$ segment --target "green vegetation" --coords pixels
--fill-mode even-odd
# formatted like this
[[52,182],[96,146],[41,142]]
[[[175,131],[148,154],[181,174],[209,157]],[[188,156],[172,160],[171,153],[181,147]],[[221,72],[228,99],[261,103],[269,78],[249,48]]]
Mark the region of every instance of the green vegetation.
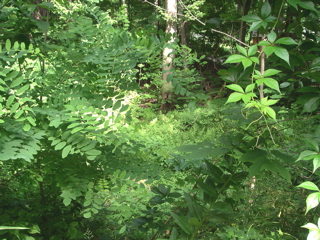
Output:
[[256,239],[281,240],[320,240],[319,191],[320,143],[319,107],[320,55],[320,5],[315,1],[293,0],[226,1],[215,3],[194,0],[154,2],[136,0],[128,1],[82,0],[9,0],[0,2],[0,239],[43,240],[81,239],[158,240],[166,239],[205,240]]

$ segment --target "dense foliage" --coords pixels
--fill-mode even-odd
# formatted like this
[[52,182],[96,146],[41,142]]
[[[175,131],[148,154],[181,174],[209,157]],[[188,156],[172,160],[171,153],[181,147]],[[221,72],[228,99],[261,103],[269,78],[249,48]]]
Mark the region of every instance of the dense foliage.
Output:
[[[173,19],[166,14],[164,2],[157,1],[51,0],[10,0],[0,3],[0,190],[0,239],[222,239],[320,239],[319,200],[320,135],[319,119],[320,43],[319,6],[315,1],[290,0],[276,1],[225,1],[220,3],[188,0],[179,2],[178,19]],[[166,48],[173,49],[173,60],[168,79],[172,93],[172,98],[162,99],[164,58],[162,51]],[[179,24],[177,33],[166,33],[166,20]]]

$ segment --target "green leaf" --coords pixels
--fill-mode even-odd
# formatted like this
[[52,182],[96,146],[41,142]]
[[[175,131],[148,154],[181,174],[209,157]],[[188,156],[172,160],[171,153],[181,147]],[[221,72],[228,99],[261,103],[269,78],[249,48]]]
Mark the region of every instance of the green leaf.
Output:
[[[306,228],[310,230],[311,231],[318,230],[318,226],[312,223],[308,223],[308,224],[301,226],[304,228]],[[310,240],[317,240],[320,238],[310,238]],[[309,240],[309,238],[307,239]]]
[[276,114],[274,110],[270,107],[266,107],[265,110],[268,115],[275,120],[276,120]]
[[23,81],[24,79],[22,75],[21,77],[20,77],[15,80],[10,84],[10,88],[13,88],[21,84]]
[[254,45],[250,47],[248,51],[248,56],[252,56],[256,54],[258,50],[258,46],[256,45]]
[[254,14],[248,14],[248,15],[241,17],[240,20],[247,22],[260,22],[262,20],[258,15]]
[[101,152],[102,151],[98,150],[93,149],[93,150],[86,151],[86,152],[87,155],[91,155],[96,156],[101,154]]
[[229,84],[231,85],[227,85],[226,87],[237,92],[245,93],[244,92],[244,91],[241,86],[240,86],[236,84]]
[[290,64],[289,59],[289,55],[288,51],[284,48],[277,46],[272,47],[274,48],[274,52],[276,56],[277,55],[280,58],[287,62],[289,66]]
[[31,125],[29,124],[25,124],[23,128],[23,130],[27,132],[28,131],[31,129]]
[[70,151],[72,147],[73,146],[69,145],[65,147],[62,152],[62,158],[66,158],[70,152]]
[[318,11],[315,7],[314,3],[311,1],[299,1],[298,5],[303,8],[306,9],[313,11],[317,13],[318,13]]
[[76,127],[77,126],[81,124],[82,123],[75,122],[77,123],[73,123],[68,126],[67,129]]
[[316,207],[320,204],[319,203],[320,192],[316,192],[311,194],[307,197],[306,202],[307,207],[306,209],[306,213],[311,209]]
[[264,72],[263,77],[266,77],[270,76],[275,75],[281,72],[281,71],[274,69],[268,69]]
[[233,92],[233,94],[232,92],[228,98],[227,102],[225,103],[236,102],[242,99],[243,94],[238,92]]
[[71,132],[71,134],[73,134],[84,129],[83,127],[78,127],[74,128]]
[[31,117],[27,117],[27,119],[31,125],[36,126],[36,124],[35,119],[34,119]]
[[27,84],[25,85],[19,89],[17,90],[16,94],[19,95],[23,94],[23,93],[29,89],[29,84]]
[[280,93],[279,83],[275,80],[271,78],[264,78],[264,84],[273,89],[279,92]]
[[190,234],[192,233],[193,229],[193,227],[189,224],[187,219],[185,217],[181,217],[178,215],[172,212],[170,213],[173,218],[175,221],[184,232],[189,235]]
[[308,181],[302,183],[298,186],[296,187],[299,187],[315,191],[320,191],[318,187],[312,182]]
[[11,114],[15,113],[18,108],[19,108],[20,104],[17,102],[15,103],[14,104],[11,108],[10,111]]
[[312,98],[304,104],[303,111],[302,111],[303,113],[308,112],[312,112],[316,111],[319,105],[320,99],[320,97],[316,97]]
[[126,230],[126,225],[122,226],[120,230],[119,229],[119,234],[123,234]]
[[10,51],[11,49],[11,42],[8,38],[6,41],[5,47],[7,51]]
[[304,139],[303,139],[306,144],[313,150],[317,152],[319,152],[319,146],[318,142],[314,139],[308,138]]
[[263,50],[264,53],[268,56],[269,56],[274,53],[275,49],[275,47],[273,46],[265,46]]
[[55,146],[55,150],[60,150],[65,147],[67,143],[65,142],[61,142]]
[[301,1],[299,0],[287,0],[287,2],[297,10],[298,10],[297,4]]
[[261,8],[261,15],[262,19],[264,19],[268,17],[271,13],[271,7],[268,1],[265,1]]
[[319,154],[315,156],[313,160],[313,172],[315,172],[320,166],[320,155]]
[[245,69],[250,66],[252,65],[252,60],[247,58],[246,58],[242,60],[242,64],[244,68]]
[[247,84],[245,91],[246,93],[251,92],[254,90],[255,84],[249,84],[248,86]]
[[6,107],[9,108],[11,104],[12,104],[15,98],[15,96],[14,95],[10,95],[8,99],[7,98]]
[[254,162],[262,159],[263,161],[267,156],[267,152],[263,150],[259,149],[253,149],[255,150],[251,150],[245,153],[241,156],[240,161],[245,162]]
[[184,193],[184,195],[189,211],[191,214],[191,216],[195,217],[199,220],[201,221],[203,214],[203,210],[201,206],[192,196],[187,193]]
[[273,31],[272,31],[267,35],[267,39],[272,43],[274,42],[277,36],[275,32]]
[[112,109],[115,110],[119,108],[120,108],[121,104],[121,102],[123,101],[119,100],[114,104]]
[[299,158],[298,157],[297,161],[302,160],[308,160],[313,159],[317,154],[318,156],[318,152],[310,151],[311,150],[306,150],[300,153]]
[[84,218],[90,218],[92,214],[90,213],[92,212],[87,212],[83,214]]
[[292,38],[288,37],[284,37],[279,39],[274,43],[277,44],[291,45],[295,45],[299,44],[295,42]]
[[236,54],[229,56],[225,62],[224,63],[224,64],[229,63],[236,63],[241,62],[245,59],[247,59],[245,56],[237,54]]
[[241,54],[245,56],[247,56],[247,52],[245,48],[237,44],[236,43],[236,47]]

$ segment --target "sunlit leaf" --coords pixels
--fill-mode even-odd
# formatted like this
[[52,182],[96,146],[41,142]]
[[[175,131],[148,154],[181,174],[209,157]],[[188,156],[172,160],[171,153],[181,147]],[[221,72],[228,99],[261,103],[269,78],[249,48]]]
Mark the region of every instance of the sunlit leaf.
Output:
[[245,48],[237,44],[236,47],[241,54],[245,56],[247,56],[247,52]]
[[242,99],[242,95],[244,94],[238,92],[234,92],[233,94],[232,92],[228,98],[227,102],[225,103],[236,102]]
[[248,59],[246,57],[242,55],[235,54],[230,56],[227,58],[227,59],[224,63],[224,64],[229,63],[237,63],[243,61],[244,59]]
[[306,202],[307,207],[306,208],[306,213],[313,208],[317,207],[319,204],[319,202],[320,192],[314,192],[316,193],[312,193],[307,197]]
[[71,145],[68,145],[63,149],[62,154],[62,158],[66,158],[69,154],[72,147]]
[[229,84],[231,85],[227,85],[226,87],[237,92],[245,93],[244,92],[244,91],[241,86],[240,86],[236,84]]
[[315,191],[320,191],[318,187],[312,182],[308,181],[304,182],[297,186],[298,187],[299,187]]

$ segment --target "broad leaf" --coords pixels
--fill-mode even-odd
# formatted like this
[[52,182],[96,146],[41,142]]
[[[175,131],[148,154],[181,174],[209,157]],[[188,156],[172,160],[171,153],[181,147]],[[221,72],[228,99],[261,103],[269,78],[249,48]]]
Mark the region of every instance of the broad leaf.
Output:
[[270,76],[275,75],[281,72],[281,71],[274,69],[268,69],[264,72],[263,76],[266,77]]
[[307,102],[304,105],[303,109],[303,113],[308,112],[312,112],[316,111],[319,105],[320,99],[320,97],[316,97],[312,98]]
[[245,56],[247,56],[247,52],[245,48],[237,44],[236,47],[241,54]]
[[306,202],[307,207],[306,209],[306,213],[311,209],[316,207],[320,204],[319,203],[320,192],[316,192],[311,194],[307,197]]
[[297,45],[297,44],[292,38],[288,37],[284,37],[279,39],[274,43],[277,44],[292,45]]
[[234,92],[233,94],[232,92],[228,98],[227,102],[225,103],[236,102],[242,99],[243,94],[238,92]]
[[290,64],[289,59],[289,55],[288,51],[284,48],[278,46],[274,46],[274,51],[275,55],[276,55],[280,58],[287,62],[288,64],[289,66]]
[[277,36],[275,32],[273,31],[271,32],[267,35],[268,40],[272,43],[274,42]]
[[299,1],[298,5],[303,8],[306,9],[313,11],[317,13],[318,13],[318,11],[315,7],[314,3],[311,1]]
[[244,91],[241,86],[240,86],[236,84],[229,84],[231,85],[227,85],[226,87],[237,92],[245,93],[244,92]]
[[268,115],[273,119],[276,120],[276,115],[275,111],[271,108],[270,107],[266,107],[265,110]]
[[297,186],[298,187],[299,187],[315,191],[320,191],[318,187],[312,182],[308,181],[304,182]]
[[264,19],[268,17],[271,13],[271,7],[268,1],[265,1],[261,8],[261,15],[262,19]]
[[248,51],[248,56],[252,56],[257,53],[258,49],[258,46],[256,45],[254,45],[250,47]]
[[240,20],[247,22],[258,22],[262,20],[258,15],[252,14],[248,14],[248,15],[241,17]]
[[245,56],[237,54],[236,54],[229,56],[225,62],[224,63],[224,64],[229,63],[236,63],[241,62],[245,59],[247,59]]

